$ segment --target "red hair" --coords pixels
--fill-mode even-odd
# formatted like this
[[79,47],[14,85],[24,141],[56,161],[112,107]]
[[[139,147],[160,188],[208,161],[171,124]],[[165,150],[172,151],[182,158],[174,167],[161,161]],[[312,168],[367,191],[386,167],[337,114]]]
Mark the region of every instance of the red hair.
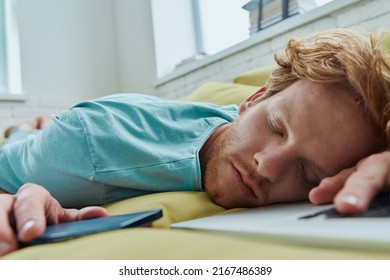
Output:
[[315,82],[338,85],[346,88],[354,99],[360,104],[363,110],[373,122],[376,129],[386,144],[390,144],[390,51],[384,47],[383,41],[390,39],[390,32],[383,32],[370,33],[363,30],[338,28],[314,34],[302,39],[289,39],[284,54],[274,55],[278,66],[271,74],[266,86],[265,98],[273,95],[286,88],[299,79],[305,78]]

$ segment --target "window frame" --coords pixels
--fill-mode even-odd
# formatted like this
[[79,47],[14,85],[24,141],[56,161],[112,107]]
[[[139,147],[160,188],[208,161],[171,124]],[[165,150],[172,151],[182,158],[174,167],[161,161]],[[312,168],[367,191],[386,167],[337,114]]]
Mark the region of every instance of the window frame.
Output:
[[292,30],[333,13],[350,5],[358,3],[363,0],[340,0],[336,1],[333,1],[326,4],[301,15],[289,17],[262,30],[254,34],[248,39],[220,52],[206,57],[201,60],[194,61],[177,69],[161,78],[156,79],[153,83],[155,87],[158,87],[196,70],[235,54],[260,43]]
[[16,10],[17,0],[0,0],[0,2],[3,14],[4,23],[0,40],[1,54],[4,63],[1,67],[3,71],[3,78],[4,86],[0,90],[0,101],[22,101],[26,100],[26,95],[22,89],[21,61],[20,54],[19,33],[16,15]]

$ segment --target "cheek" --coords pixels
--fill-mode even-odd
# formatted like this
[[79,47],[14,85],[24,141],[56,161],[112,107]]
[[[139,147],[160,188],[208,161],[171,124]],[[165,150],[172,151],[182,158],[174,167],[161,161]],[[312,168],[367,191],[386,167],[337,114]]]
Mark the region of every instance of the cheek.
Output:
[[223,159],[223,157],[219,154],[215,152],[213,156],[210,160],[206,168],[206,173],[204,177],[204,183],[206,191],[211,199],[217,204],[223,207],[226,207],[230,198],[232,194],[232,190],[230,188],[229,179],[227,172],[228,166]]
[[296,202],[309,200],[308,199],[309,190],[307,188],[307,190],[299,183],[296,184],[296,181],[297,180],[293,179],[283,186],[277,187],[274,188],[269,190],[269,202],[273,204],[277,203]]
[[258,143],[272,135],[270,128],[268,124],[268,118],[266,113],[266,109],[259,108],[253,107],[246,112],[237,120],[235,129],[237,137],[239,137],[242,142],[249,143]]
[[232,194],[231,183],[231,174],[229,174],[230,167],[229,167],[232,160],[235,156],[233,151],[237,143],[238,139],[235,128],[233,124],[216,143],[206,167],[204,177],[204,186],[211,199],[218,204],[226,207],[227,201],[231,199]]

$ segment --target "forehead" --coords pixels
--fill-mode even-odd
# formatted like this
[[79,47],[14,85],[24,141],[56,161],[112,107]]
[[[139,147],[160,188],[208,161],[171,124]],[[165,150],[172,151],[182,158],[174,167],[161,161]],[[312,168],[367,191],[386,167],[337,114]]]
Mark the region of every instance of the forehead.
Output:
[[269,98],[273,99],[272,102],[279,102],[281,101],[290,102],[297,99],[306,106],[310,105],[313,106],[319,105],[319,107],[324,107],[330,105],[338,105],[343,106],[347,105],[349,107],[360,108],[357,104],[349,94],[347,90],[340,86],[332,84],[327,84],[315,82],[305,79],[295,81],[294,83],[278,93]]
[[[333,117],[332,120],[341,119],[347,116],[352,116],[360,121],[366,118],[363,115],[363,111],[350,95],[347,90],[340,86],[323,84],[314,82],[305,79],[303,80],[299,80],[280,92],[269,98],[268,102],[268,106],[281,109],[286,113],[292,111],[300,117],[307,116],[315,117],[321,114],[325,114],[329,117]],[[373,125],[369,124],[370,128]]]
[[301,80],[296,82],[289,87],[277,94],[271,97],[265,105],[268,111],[276,113],[285,123],[291,135],[302,150],[309,157],[314,158],[318,158],[323,166],[333,167],[332,170],[328,169],[330,173],[352,165],[361,158],[375,151],[377,145],[377,141],[371,121],[363,114],[362,110],[345,89],[341,87],[324,85],[306,80]]

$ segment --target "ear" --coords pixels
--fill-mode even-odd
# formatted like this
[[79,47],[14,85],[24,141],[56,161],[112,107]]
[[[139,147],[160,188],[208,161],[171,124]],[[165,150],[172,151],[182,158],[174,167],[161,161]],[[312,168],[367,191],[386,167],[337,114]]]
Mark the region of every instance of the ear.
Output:
[[240,115],[250,107],[253,101],[254,101],[260,97],[265,93],[266,89],[264,86],[259,89],[259,90],[252,94],[243,101],[239,106],[239,113]]

